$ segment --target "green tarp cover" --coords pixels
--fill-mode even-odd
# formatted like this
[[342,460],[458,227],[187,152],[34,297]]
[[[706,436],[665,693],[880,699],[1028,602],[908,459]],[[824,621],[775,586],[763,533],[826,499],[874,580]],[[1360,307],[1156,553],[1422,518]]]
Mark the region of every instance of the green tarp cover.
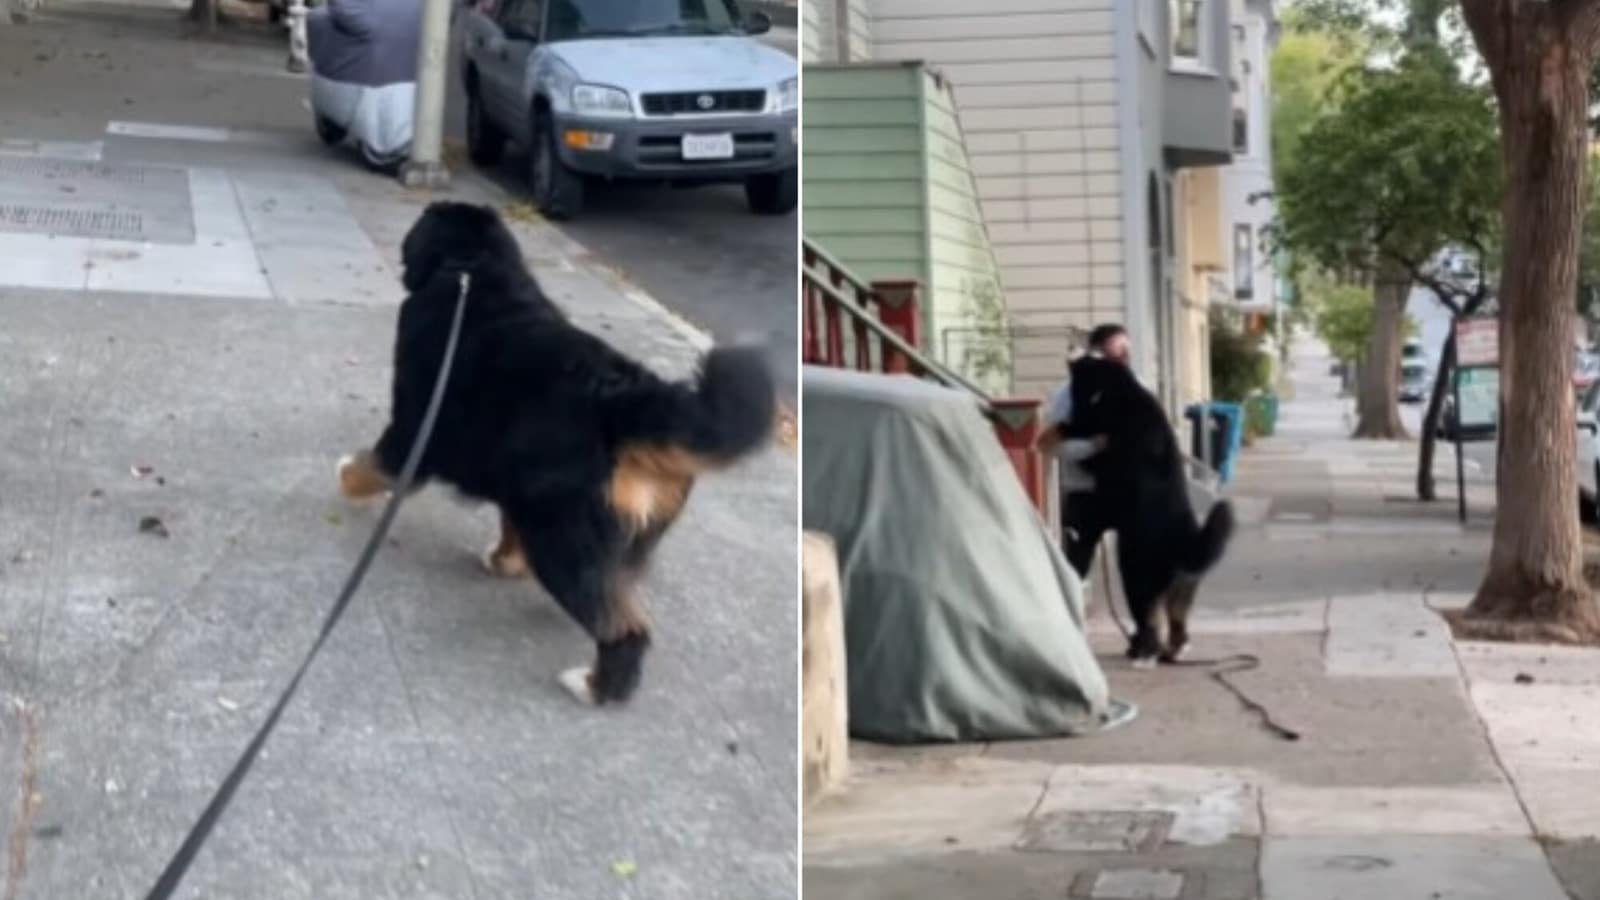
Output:
[[807,366],[803,375],[803,527],[828,534],[836,540],[844,605],[851,733],[858,738],[895,743],[1047,737],[1088,733],[1131,718],[1132,708],[1109,700],[1105,678],[1085,636],[1082,586],[1045,529],[974,396],[907,376],[885,376]]

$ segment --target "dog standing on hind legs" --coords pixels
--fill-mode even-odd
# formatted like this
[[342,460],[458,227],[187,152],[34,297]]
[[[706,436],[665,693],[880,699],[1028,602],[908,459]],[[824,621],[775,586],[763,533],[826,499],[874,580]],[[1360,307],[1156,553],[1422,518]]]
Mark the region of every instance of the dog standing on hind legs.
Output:
[[[1232,508],[1226,500],[1214,503],[1203,522],[1198,522],[1191,505],[1183,459],[1163,408],[1124,364],[1084,356],[1070,363],[1071,419],[1056,427],[1059,438],[1106,437],[1106,446],[1081,464],[1095,481],[1095,502],[1108,512],[1108,526],[1115,532],[1118,567],[1134,628],[1127,654],[1138,668],[1179,660],[1188,643],[1187,618],[1202,576],[1221,559],[1234,528]],[[1163,642],[1157,620],[1165,612],[1168,636]]]
[[339,489],[350,499],[372,498],[387,491],[415,439],[443,356],[463,272],[471,279],[456,359],[434,430],[418,469],[416,487],[437,480],[499,509],[500,537],[482,559],[491,573],[512,578],[531,573],[596,643],[594,664],[561,672],[560,682],[584,703],[626,702],[639,686],[644,656],[651,645],[651,624],[638,592],[654,551],[687,504],[696,476],[734,463],[760,449],[772,435],[776,403],[774,378],[759,348],[722,346],[706,353],[694,380],[667,381],[574,324],[548,299],[525,266],[514,238],[492,208],[436,202],[414,224],[401,245],[406,295],[398,316],[390,422],[374,445],[345,457],[338,466]]

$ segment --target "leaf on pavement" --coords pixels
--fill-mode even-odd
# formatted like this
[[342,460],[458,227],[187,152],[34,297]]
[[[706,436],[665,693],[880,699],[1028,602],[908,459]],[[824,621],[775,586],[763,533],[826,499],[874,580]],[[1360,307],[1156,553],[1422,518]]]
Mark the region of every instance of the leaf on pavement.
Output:
[[637,866],[632,860],[617,860],[612,863],[612,870],[615,875],[621,878],[633,878],[637,873]]

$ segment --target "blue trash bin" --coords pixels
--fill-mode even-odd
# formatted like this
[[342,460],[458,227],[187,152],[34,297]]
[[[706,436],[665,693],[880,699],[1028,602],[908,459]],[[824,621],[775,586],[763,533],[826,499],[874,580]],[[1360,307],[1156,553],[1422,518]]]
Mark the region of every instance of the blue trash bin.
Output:
[[[1243,430],[1243,408],[1241,404],[1226,402],[1213,402],[1205,404],[1193,404],[1185,409],[1184,416],[1191,426],[1190,455],[1215,469],[1222,484],[1232,481],[1236,461],[1242,446]],[[1202,436],[1202,432],[1210,438],[1209,454]],[[1202,416],[1209,421],[1206,428],[1201,428]]]

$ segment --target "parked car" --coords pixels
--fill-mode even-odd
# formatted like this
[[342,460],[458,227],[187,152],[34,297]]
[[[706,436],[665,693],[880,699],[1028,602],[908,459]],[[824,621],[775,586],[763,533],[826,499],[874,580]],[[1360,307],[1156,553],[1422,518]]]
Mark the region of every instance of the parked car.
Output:
[[1576,354],[1573,378],[1574,387],[1580,395],[1591,386],[1600,380],[1600,355],[1580,350]]
[[798,65],[794,58],[755,39],[772,25],[763,12],[742,18],[735,0],[708,0],[690,5],[676,0],[480,0],[465,11],[461,29],[469,155],[477,165],[495,165],[509,141],[529,149],[528,179],[535,204],[550,219],[568,219],[581,214],[587,182],[593,179],[645,179],[682,184],[743,182],[749,208],[758,214],[786,214],[796,207],[798,195]]
[[1589,387],[1580,399],[1577,409],[1577,445],[1576,462],[1579,491],[1580,512],[1584,521],[1592,523],[1600,520],[1600,382]]
[[1431,388],[1428,365],[1424,360],[1402,362],[1398,398],[1400,402],[1417,403],[1425,400]]

